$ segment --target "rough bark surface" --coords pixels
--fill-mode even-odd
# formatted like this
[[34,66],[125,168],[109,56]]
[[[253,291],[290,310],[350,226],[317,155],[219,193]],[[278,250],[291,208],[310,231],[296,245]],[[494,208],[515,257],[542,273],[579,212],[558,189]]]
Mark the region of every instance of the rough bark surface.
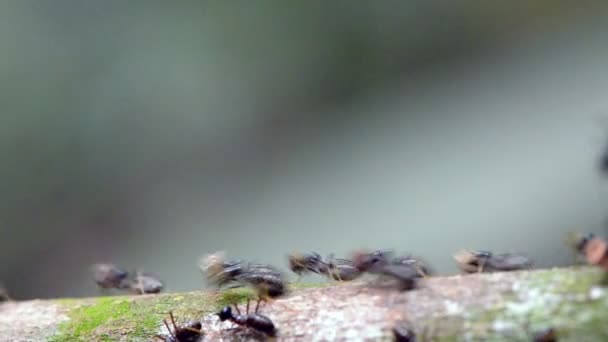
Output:
[[[308,288],[294,287],[288,296],[262,306],[260,312],[273,320],[278,330],[278,341],[365,341],[392,340],[392,328],[398,324],[406,324],[416,331],[420,341],[531,341],[534,334],[548,328],[555,328],[561,341],[608,341],[608,289],[600,285],[606,276],[600,269],[589,267],[575,267],[544,270],[427,278],[421,281],[419,289],[403,292],[371,286],[367,281],[321,285]],[[195,320],[201,320],[205,334],[201,341],[257,340],[261,338],[246,330],[230,330],[233,324],[220,322],[214,313],[229,302],[238,301],[243,311],[243,301],[251,294],[243,289],[218,293],[204,292],[174,293],[155,295],[52,300],[0,303],[0,341],[153,341],[156,334],[167,335],[162,321],[172,309],[179,323]]]

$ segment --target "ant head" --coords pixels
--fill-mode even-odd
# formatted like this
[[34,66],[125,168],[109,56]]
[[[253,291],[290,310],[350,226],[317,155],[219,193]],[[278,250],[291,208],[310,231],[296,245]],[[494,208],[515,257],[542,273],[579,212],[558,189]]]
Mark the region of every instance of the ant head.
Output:
[[232,310],[230,306],[226,306],[218,313],[217,314],[219,317],[221,321],[225,321],[225,320],[233,318]]
[[578,242],[576,246],[577,250],[581,252],[584,250],[589,241],[590,241],[595,238],[594,234],[593,233],[589,233],[589,234],[581,238]]
[[360,252],[356,253],[353,259],[353,266],[363,271],[372,271],[377,268],[387,263],[387,254],[381,251],[376,251],[370,253]]
[[322,260],[322,259],[321,255],[315,252],[312,252],[306,257],[310,260],[317,262]]

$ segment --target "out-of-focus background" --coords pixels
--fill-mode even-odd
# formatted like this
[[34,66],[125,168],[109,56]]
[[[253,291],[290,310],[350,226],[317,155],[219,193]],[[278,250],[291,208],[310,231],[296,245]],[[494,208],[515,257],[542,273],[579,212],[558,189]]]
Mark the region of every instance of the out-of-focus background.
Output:
[[167,282],[167,291],[198,289],[205,285],[196,265],[200,255],[223,249],[231,256],[284,266],[287,252],[298,250],[345,256],[356,248],[392,248],[424,256],[441,273],[456,272],[450,255],[461,248],[527,252],[542,267],[569,264],[573,259],[563,242],[565,231],[604,232],[608,184],[598,173],[597,162],[608,136],[608,64],[608,2],[524,1],[206,1],[180,2],[128,1],[0,1],[0,280],[16,298],[96,295],[88,265],[103,261],[154,272]]

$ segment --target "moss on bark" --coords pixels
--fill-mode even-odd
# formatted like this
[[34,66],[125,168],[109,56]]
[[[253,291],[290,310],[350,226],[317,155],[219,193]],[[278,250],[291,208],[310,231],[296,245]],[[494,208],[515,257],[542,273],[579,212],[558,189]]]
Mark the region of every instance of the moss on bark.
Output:
[[[601,285],[606,274],[599,269],[590,267],[574,267],[544,270],[431,278],[423,281],[418,290],[400,293],[390,289],[373,288],[364,282],[341,284],[318,284],[293,287],[289,296],[264,306],[261,312],[273,319],[279,331],[279,340],[391,340],[391,327],[405,320],[420,336],[436,341],[529,341],[534,333],[547,328],[555,328],[561,341],[608,341],[608,290]],[[7,303],[0,307],[0,335],[18,340],[51,341],[151,341],[155,335],[165,333],[162,322],[170,310],[181,324],[191,320],[201,320],[206,335],[204,340],[227,340],[234,336],[227,323],[220,323],[214,315],[222,306],[235,302],[244,302],[252,293],[241,288],[217,293],[205,292],[175,293],[156,295],[51,300]],[[239,337],[255,337],[241,331]]]

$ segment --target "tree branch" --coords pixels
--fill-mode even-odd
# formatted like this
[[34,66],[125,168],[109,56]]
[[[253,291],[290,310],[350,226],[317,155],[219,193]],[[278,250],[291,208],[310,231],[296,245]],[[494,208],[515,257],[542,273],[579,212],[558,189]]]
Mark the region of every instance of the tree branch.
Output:
[[[561,340],[608,340],[608,289],[599,286],[606,274],[600,269],[591,267],[573,267],[544,270],[429,278],[422,280],[418,290],[400,292],[386,288],[370,287],[366,281],[323,285],[306,288],[302,285],[292,287],[290,295],[263,306],[259,312],[273,319],[278,331],[278,340],[301,341],[337,340],[392,340],[392,327],[405,322],[414,330],[421,340],[515,340],[530,341],[533,334],[548,328],[555,328]],[[219,293],[205,292],[175,293],[155,295],[24,301],[0,304],[0,336],[10,341],[152,341],[155,334],[167,334],[162,321],[172,309],[179,324],[194,320],[201,321],[205,336],[202,341],[232,340],[236,337],[256,339],[248,331],[228,331],[232,323],[221,323],[214,314],[223,306],[234,301],[242,302],[251,294],[246,290],[238,289]]]

